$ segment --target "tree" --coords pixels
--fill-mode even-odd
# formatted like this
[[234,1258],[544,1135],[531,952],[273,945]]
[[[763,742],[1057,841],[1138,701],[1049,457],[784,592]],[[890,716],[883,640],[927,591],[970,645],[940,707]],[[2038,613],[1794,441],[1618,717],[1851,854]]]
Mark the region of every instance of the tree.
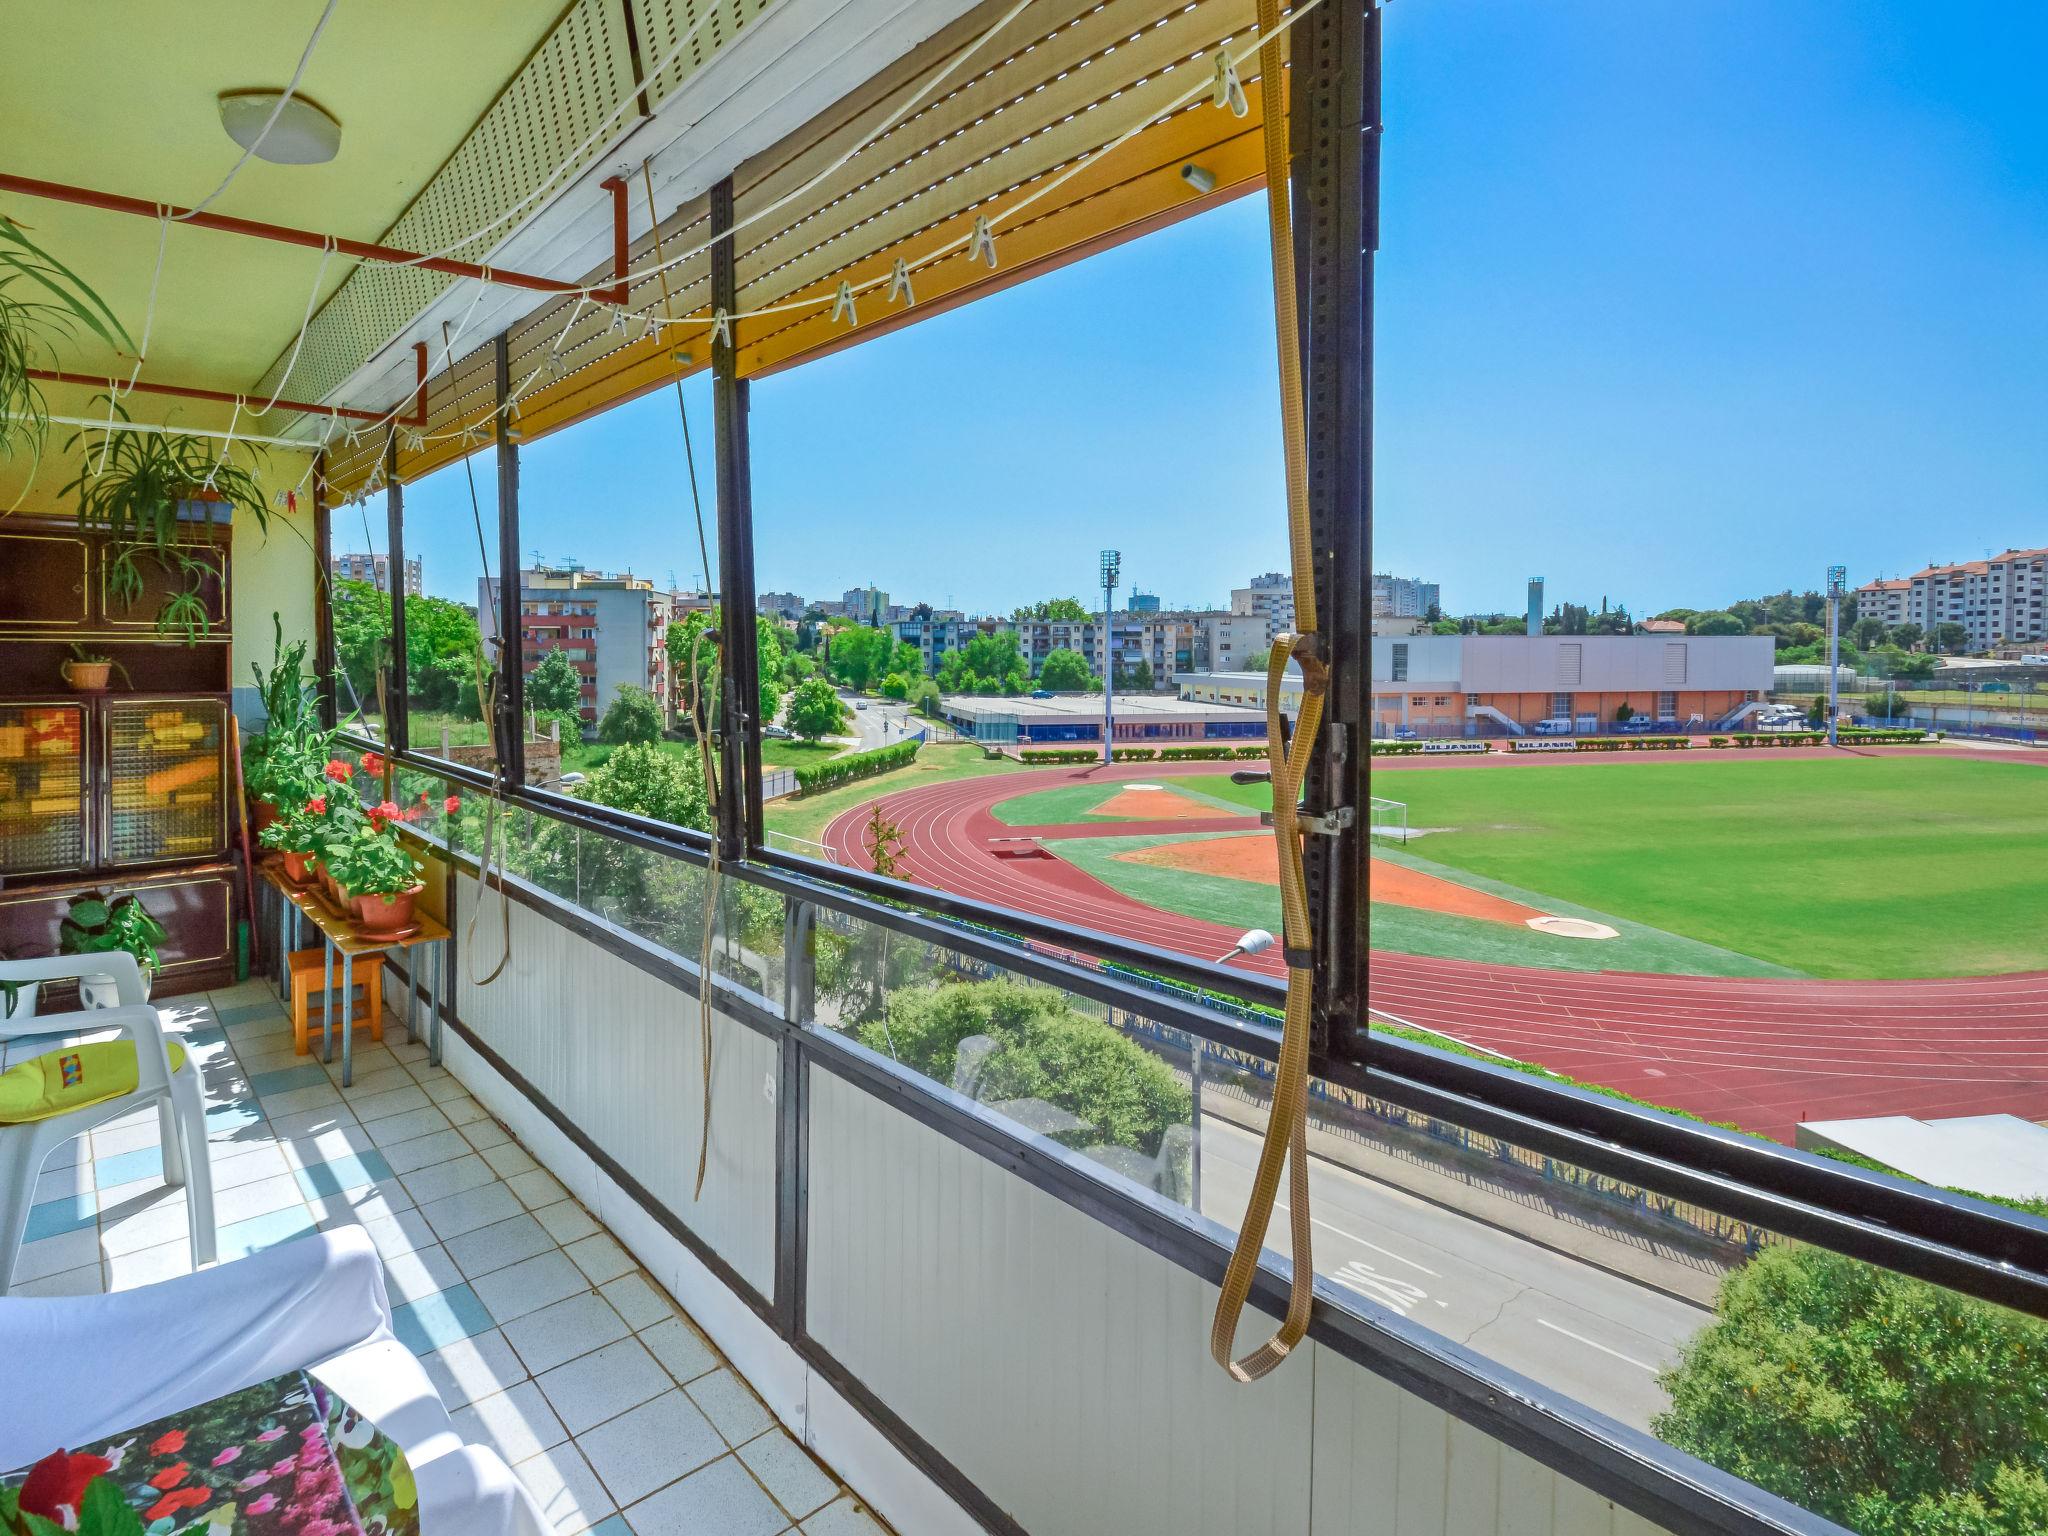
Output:
[[1072,692],[1085,691],[1091,675],[1087,662],[1080,653],[1069,648],[1057,648],[1048,653],[1040,670],[1038,681],[1041,688],[1057,692]]
[[1850,635],[1855,645],[1863,650],[1869,650],[1881,643],[1885,635],[1885,626],[1881,620],[1873,617],[1858,618],[1851,628]]
[[1135,691],[1151,691],[1155,685],[1153,671],[1148,659],[1141,659],[1131,671],[1129,685]]
[[661,708],[649,690],[629,684],[619,684],[613,702],[607,707],[598,727],[598,738],[601,742],[619,745],[636,742],[654,742],[659,740],[662,727]]
[[868,855],[873,873],[892,878],[900,874],[900,858],[905,850],[904,840],[896,823],[883,815],[880,801],[876,801],[862,833],[862,845]]
[[332,582],[331,599],[337,661],[357,697],[368,707],[375,706],[376,670],[388,658],[391,629],[391,607],[389,595],[378,590],[371,582],[338,577]]
[[1825,695],[1818,694],[1812,699],[1807,712],[1808,724],[1815,729],[1820,729],[1825,726],[1827,718],[1827,701]]
[[1736,635],[1747,633],[1751,626],[1735,613],[1728,611],[1706,611],[1693,614],[1685,621],[1688,634],[1700,636],[1713,636]]
[[591,771],[583,788],[583,797],[620,809],[698,831],[710,831],[709,802],[698,760],[662,751],[658,745],[635,741],[617,748],[602,765]]
[[829,652],[829,669],[834,677],[857,691],[865,691],[884,676],[890,668],[895,643],[889,633],[880,629],[855,627],[839,632],[831,638]]
[[946,654],[940,666],[939,681],[942,690],[949,693],[982,693],[1021,692],[1028,680],[1028,672],[1014,631],[1003,630],[991,633],[977,633],[965,646]]
[[1164,1063],[1108,1024],[1075,1011],[1057,990],[1006,979],[897,990],[888,997],[885,1017],[859,1026],[859,1042],[943,1083],[952,1083],[961,1043],[972,1036],[988,1036],[997,1047],[980,1062],[974,1093],[988,1102],[1031,1096],[1046,1099],[1089,1123],[1076,1135],[1080,1145],[1103,1141],[1155,1154],[1168,1127],[1189,1122],[1190,1092]]
[[[663,638],[670,662],[672,701],[676,713],[693,720],[693,692],[690,673],[692,654],[696,655],[696,687],[704,691],[708,709],[715,701],[720,664],[717,640],[722,622],[720,607],[695,610],[670,623]],[[773,720],[779,712],[783,690],[789,681],[790,634],[766,615],[756,615],[759,692],[757,703],[760,720]],[[698,636],[709,634],[699,645]]]
[[1263,674],[1267,672],[1270,666],[1271,648],[1267,647],[1248,654],[1243,661],[1242,670]]
[[790,729],[804,739],[814,741],[838,731],[845,722],[846,710],[830,684],[821,678],[812,678],[798,685],[791,693],[785,711],[785,719]]
[[885,697],[897,700],[908,700],[912,686],[911,678],[900,672],[892,672],[882,680],[878,691]]
[[1637,712],[1630,703],[1624,701],[1617,705],[1613,718],[1616,723],[1624,723],[1633,718]]
[[1013,611],[1012,618],[1018,620],[1085,622],[1091,618],[1091,613],[1074,597],[1063,597],[1020,607]]
[[1680,1362],[1660,1378],[1673,1403],[1651,1423],[1659,1439],[1868,1536],[2016,1536],[2048,1528],[2048,1395],[2039,1388],[2048,1324],[1821,1248],[1788,1243],[1767,1251],[1723,1280],[1712,1324],[1683,1347]]
[[1955,654],[1967,648],[1969,641],[1968,631],[1963,624],[1953,621],[1943,621],[1935,625],[1932,634],[1932,642],[1936,649],[1949,654]]
[[1887,637],[1891,645],[1910,651],[1918,647],[1925,637],[1925,631],[1917,624],[1909,621],[1894,627]]
[[528,672],[525,688],[525,699],[535,710],[564,711],[580,714],[582,706],[582,678],[566,653],[560,650],[551,650]]

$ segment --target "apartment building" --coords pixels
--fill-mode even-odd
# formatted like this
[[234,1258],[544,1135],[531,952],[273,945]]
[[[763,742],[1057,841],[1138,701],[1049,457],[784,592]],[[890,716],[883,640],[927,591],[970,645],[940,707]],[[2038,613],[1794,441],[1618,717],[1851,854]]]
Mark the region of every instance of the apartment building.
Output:
[[2044,611],[2044,594],[2048,594],[2048,547],[2022,550],[2012,549],[1985,560],[1925,568],[1907,578],[1906,619],[1931,632],[1936,625],[1950,621],[1963,625],[1972,649],[1985,649],[2000,641],[2031,641],[2048,637],[2048,611]]
[[806,610],[804,597],[792,592],[765,592],[757,595],[757,614],[773,618],[799,619]]
[[1283,573],[1269,572],[1252,578],[1249,586],[1232,590],[1230,612],[1240,615],[1257,615],[1265,621],[1265,641],[1282,632],[1291,631],[1294,625],[1294,605],[1291,577]]
[[1373,574],[1370,580],[1371,618],[1422,618],[1440,610],[1440,591],[1437,583],[1393,576],[1389,574]]
[[1162,607],[1161,599],[1155,594],[1134,589],[1130,592],[1127,602],[1127,609],[1133,613],[1158,613]]
[[1913,585],[1909,579],[1877,579],[1856,589],[1858,619],[1875,618],[1890,627],[1907,622],[1910,593]]
[[[372,582],[377,591],[388,593],[391,589],[389,554],[335,553],[331,558],[330,570],[333,578]],[[404,596],[424,596],[422,560],[416,556],[403,561]]]
[[1004,627],[1001,621],[989,619],[967,619],[957,611],[913,610],[911,616],[898,620],[890,626],[897,641],[914,645],[922,655],[926,676],[936,676],[947,654],[962,649],[979,634]]
[[[594,726],[622,683],[646,689],[661,701],[666,714],[676,710],[666,640],[668,625],[686,613],[711,607],[706,594],[658,590],[651,581],[631,575],[593,572],[576,567],[521,569],[518,618],[527,675],[552,651],[564,652],[582,679],[580,712],[586,723]],[[479,579],[479,622],[487,649],[497,641],[494,609],[485,582]]]

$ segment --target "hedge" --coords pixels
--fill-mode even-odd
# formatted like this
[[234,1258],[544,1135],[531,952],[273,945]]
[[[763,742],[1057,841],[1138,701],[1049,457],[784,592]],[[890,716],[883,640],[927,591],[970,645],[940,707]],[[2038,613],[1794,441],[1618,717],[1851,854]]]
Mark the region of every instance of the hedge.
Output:
[[[1838,728],[1838,738],[1845,741],[1852,740],[1868,744],[1917,744],[1930,740],[1928,733],[1918,728],[1890,728],[1843,726]],[[1932,739],[1940,740],[1939,733]]]
[[1666,750],[1681,750],[1690,748],[1690,738],[1685,736],[1639,736],[1635,737],[1586,737],[1578,739],[1578,750],[1600,752]]
[[1793,732],[1759,733],[1736,733],[1732,739],[1738,748],[1776,748],[1800,746],[1825,745],[1827,740],[1825,732],[1817,731],[1799,731]]
[[1153,761],[1159,756],[1159,749],[1147,747],[1121,747],[1112,749],[1112,759],[1116,761]]
[[1026,749],[1019,752],[1020,759],[1026,763],[1054,764],[1097,762],[1100,756],[1098,751],[1090,749]]
[[1232,758],[1237,750],[1226,746],[1216,745],[1211,746],[1169,747],[1160,750],[1159,756],[1162,761],[1210,760]]
[[1265,760],[1269,754],[1268,748],[1264,745],[1257,746],[1241,746],[1234,749],[1232,755],[1235,759],[1244,760]]
[[909,740],[869,751],[832,758],[819,763],[798,766],[794,770],[801,796],[880,774],[908,765],[914,760],[922,742],[918,740]]

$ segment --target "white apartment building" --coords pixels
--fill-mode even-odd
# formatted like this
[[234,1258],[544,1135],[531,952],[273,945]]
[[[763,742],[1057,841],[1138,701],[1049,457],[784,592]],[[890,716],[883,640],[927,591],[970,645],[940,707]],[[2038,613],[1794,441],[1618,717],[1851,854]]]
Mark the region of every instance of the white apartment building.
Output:
[[2022,550],[2011,549],[1989,559],[1923,568],[1909,577],[1871,582],[1857,589],[1859,617],[1878,617],[1889,626],[1912,621],[1930,634],[1938,624],[1953,622],[1963,625],[1972,649],[1985,649],[2001,641],[2031,641],[2048,638],[2048,547]]
[[1265,621],[1265,639],[1269,641],[1276,634],[1292,630],[1294,623],[1294,605],[1291,576],[1275,571],[1253,577],[1248,587],[1233,589],[1231,596],[1231,612],[1240,615],[1257,615]]
[[[331,558],[331,572],[334,578],[371,582],[378,592],[389,592],[391,588],[389,554],[335,553]],[[423,596],[423,564],[421,558],[413,557],[404,561],[404,596]]]
[[1421,618],[1440,608],[1440,589],[1437,583],[1393,576],[1389,574],[1374,574],[1371,578],[1370,598],[1372,618]]
[[[564,651],[581,679],[580,713],[588,725],[595,725],[625,683],[653,693],[667,714],[675,708],[666,639],[668,626],[690,611],[710,608],[710,599],[701,593],[661,591],[648,579],[569,568],[535,567],[520,571],[519,618],[526,673],[530,673],[550,651]],[[497,641],[493,583],[478,579],[479,624],[487,655]]]

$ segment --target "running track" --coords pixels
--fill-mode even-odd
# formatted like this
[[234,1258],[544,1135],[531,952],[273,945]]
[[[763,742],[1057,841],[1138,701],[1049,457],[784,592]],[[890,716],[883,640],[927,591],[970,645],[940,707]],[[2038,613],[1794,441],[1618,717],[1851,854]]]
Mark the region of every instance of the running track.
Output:
[[[2003,1112],[2048,1121],[2048,972],[1947,980],[1845,981],[1692,977],[1620,972],[1566,972],[1373,951],[1368,982],[1375,1012],[1789,1142],[1799,1121],[1894,1114],[1922,1117]],[[1001,824],[989,807],[1020,794],[1072,782],[1145,781],[1219,770],[1214,763],[1052,769],[946,783],[887,795],[880,803],[903,834],[908,877],[958,894],[1172,950],[1215,958],[1235,943],[1235,929],[1144,906],[1057,857],[998,857],[995,848],[1030,849],[1035,836],[1180,834],[1257,828],[1255,817],[1028,828]],[[834,860],[863,868],[860,832],[872,805],[841,814],[823,839]],[[1238,962],[1265,975],[1285,974],[1276,952]]]

